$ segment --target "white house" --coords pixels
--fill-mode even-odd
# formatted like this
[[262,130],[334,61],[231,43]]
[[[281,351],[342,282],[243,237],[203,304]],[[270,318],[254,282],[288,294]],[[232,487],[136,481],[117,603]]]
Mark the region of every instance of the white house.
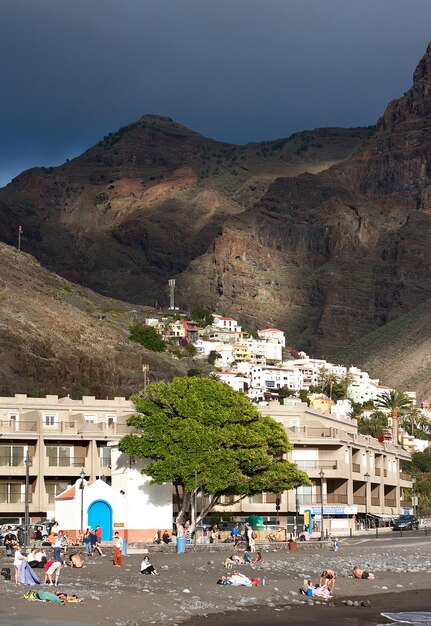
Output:
[[214,315],[214,319],[212,327],[235,332],[241,332],[241,327],[235,319],[218,315]]
[[285,347],[285,337],[284,332],[278,329],[274,328],[265,328],[267,329],[258,330],[258,334],[260,338],[269,341],[274,341],[278,343],[283,347]]
[[113,443],[111,452],[112,470],[112,487],[100,479],[93,482],[79,479],[74,484],[55,498],[55,518],[60,528],[73,535],[79,530],[100,525],[103,531],[102,540],[111,541],[115,531],[119,531],[122,536],[130,541],[140,541],[151,540],[157,530],[170,529],[173,521],[171,484],[161,485],[151,485],[149,477],[141,474],[142,462],[124,455],[118,449],[117,445]]

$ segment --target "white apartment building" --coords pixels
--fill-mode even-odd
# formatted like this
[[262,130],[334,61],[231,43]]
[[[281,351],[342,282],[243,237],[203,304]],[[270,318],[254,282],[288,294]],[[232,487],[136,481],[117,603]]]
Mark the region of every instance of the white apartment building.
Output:
[[277,341],[270,339],[260,339],[258,340],[251,338],[242,341],[248,346],[252,360],[254,360],[259,357],[264,357],[266,360],[282,362],[282,344]]
[[83,468],[87,479],[92,480],[102,476],[110,485],[111,477],[111,449],[107,442],[118,441],[130,430],[126,423],[128,417],[134,413],[134,404],[123,397],[97,401],[94,396],[85,396],[80,400],[74,400],[68,396],[60,398],[56,395],[48,395],[43,398],[32,398],[24,394],[0,398],[0,516],[9,520],[23,517],[25,505],[25,482],[27,453],[29,458],[29,512],[34,521],[53,513],[55,498],[77,480]]
[[227,384],[235,390],[242,393],[247,393],[249,385],[249,378],[240,374],[237,372],[221,371],[223,372],[217,372],[217,376],[221,382],[223,382]]
[[[323,529],[333,533],[346,532],[358,522],[365,523],[365,518],[384,521],[402,514],[405,504],[403,497],[405,489],[411,489],[411,476],[401,471],[401,461],[410,461],[410,454],[391,442],[380,442],[372,437],[359,435],[356,421],[347,416],[331,415],[309,407],[298,400],[288,399],[284,406],[275,401],[260,407],[260,412],[283,424],[293,448],[286,457],[307,473],[312,484],[278,494],[264,493],[230,504],[235,498],[225,497],[218,511],[226,511],[244,520],[250,515],[259,515],[270,524],[277,521],[282,525],[308,510],[313,518],[313,525],[318,534],[322,522],[320,516],[323,507]],[[276,511],[277,497],[280,503],[280,511]]]

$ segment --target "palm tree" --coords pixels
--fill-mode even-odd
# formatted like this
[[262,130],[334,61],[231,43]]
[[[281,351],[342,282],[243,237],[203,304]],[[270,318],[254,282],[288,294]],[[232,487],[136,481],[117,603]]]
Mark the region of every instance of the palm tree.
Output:
[[398,417],[400,412],[411,407],[412,401],[405,393],[392,390],[389,392],[385,392],[375,400],[375,404],[376,408],[389,410],[392,421],[392,426],[393,440],[395,444],[398,444]]

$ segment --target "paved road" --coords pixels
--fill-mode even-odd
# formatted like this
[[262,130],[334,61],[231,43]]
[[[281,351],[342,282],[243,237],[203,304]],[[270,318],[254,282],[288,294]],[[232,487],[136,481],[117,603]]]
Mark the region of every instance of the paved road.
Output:
[[424,530],[414,531],[403,531],[401,534],[398,530],[391,533],[380,534],[377,538],[375,530],[370,530],[369,535],[359,535],[342,539],[342,546],[352,548],[371,547],[376,548],[380,547],[384,548],[395,547],[401,547],[411,545],[417,545],[423,543],[431,543],[431,532],[427,532],[426,535]]

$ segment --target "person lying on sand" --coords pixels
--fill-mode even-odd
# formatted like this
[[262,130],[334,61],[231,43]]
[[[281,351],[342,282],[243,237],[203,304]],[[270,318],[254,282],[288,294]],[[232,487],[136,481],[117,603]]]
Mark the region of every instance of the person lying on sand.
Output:
[[376,579],[374,574],[367,571],[365,571],[361,569],[357,566],[355,566],[352,571],[354,578],[359,579],[365,579],[372,580]]

